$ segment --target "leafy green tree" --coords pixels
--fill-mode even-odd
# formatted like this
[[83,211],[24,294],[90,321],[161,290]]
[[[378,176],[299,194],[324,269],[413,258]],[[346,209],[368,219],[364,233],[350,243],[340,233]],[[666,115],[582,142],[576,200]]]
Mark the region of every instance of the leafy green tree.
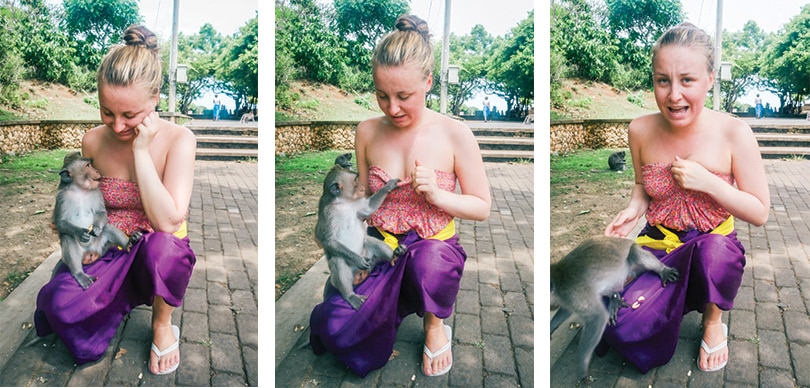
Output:
[[[207,90],[214,85],[216,72],[219,63],[218,59],[222,50],[223,37],[209,22],[202,26],[197,34],[186,36],[180,33],[178,37],[178,63],[188,65],[187,82],[182,84],[178,83],[176,88],[178,108],[179,112],[187,113],[191,105],[192,101],[198,98]],[[164,84],[168,84],[168,71],[167,80]]]
[[528,17],[517,24],[495,48],[493,54],[489,56],[487,78],[493,86],[487,88],[507,101],[507,114],[517,116],[519,112],[526,110],[533,100],[534,82],[534,11],[530,11]]
[[385,34],[393,30],[398,17],[409,12],[409,1],[405,0],[334,0],[334,7],[335,13],[333,23],[336,31],[346,42],[346,54],[348,58],[347,65],[361,72],[371,72],[370,61],[374,46]]
[[329,29],[326,22],[322,17],[322,11],[314,0],[277,0],[275,17],[276,27],[276,34],[275,38],[276,52],[281,52],[291,56],[302,77],[314,81],[338,84],[345,63],[346,49],[342,46],[340,37]]
[[550,42],[551,50],[561,53],[565,58],[570,76],[609,83],[611,75],[617,67],[619,62],[619,50],[616,39],[596,21],[596,14],[587,0],[561,0],[551,5],[551,17]]
[[23,1],[17,13],[19,22],[16,26],[19,47],[31,77],[46,81],[57,82],[75,87],[80,85],[72,84],[74,79],[73,75],[80,70],[76,66],[74,57],[75,51],[70,45],[70,40],[56,25],[53,18],[51,9],[41,0]]
[[19,98],[17,93],[19,86],[19,81],[22,77],[23,61],[22,55],[17,48],[16,42],[17,38],[15,30],[9,27],[13,25],[15,19],[12,14],[12,10],[7,7],[3,6],[0,9],[0,24],[6,28],[0,28],[0,102],[15,107],[19,107]]
[[236,102],[236,108],[237,112],[250,108],[257,103],[258,91],[258,15],[248,21],[238,32],[225,41],[222,54],[219,61],[220,65],[216,70],[216,77],[220,82],[219,87],[226,94],[232,97]]
[[748,21],[740,32],[723,31],[722,50],[722,59],[732,63],[732,81],[722,81],[721,89],[723,107],[727,112],[731,112],[738,98],[745,94],[750,88],[755,86],[759,81],[758,74],[760,70],[760,62],[759,58],[763,50],[766,37],[765,32],[759,27],[755,21]]
[[[473,27],[470,34],[462,36],[451,34],[450,39],[450,45],[449,64],[459,66],[459,84],[449,84],[447,94],[448,111],[458,116],[464,102],[472,98],[474,94],[485,86],[487,70],[487,58],[491,58],[495,38],[485,30],[483,25],[478,24]],[[434,82],[430,93],[433,100],[437,101],[440,96],[442,76],[441,71],[441,42],[437,42],[434,48]]]
[[783,110],[798,106],[810,92],[810,4],[803,6],[800,14],[792,18],[775,37],[766,44],[767,48],[761,62],[761,75],[768,80],[764,83],[768,89],[779,96],[781,106]]
[[97,68],[106,49],[119,41],[127,26],[141,22],[137,1],[133,0],[63,0],[64,16],[62,21],[64,30],[74,38],[79,64],[93,70]]

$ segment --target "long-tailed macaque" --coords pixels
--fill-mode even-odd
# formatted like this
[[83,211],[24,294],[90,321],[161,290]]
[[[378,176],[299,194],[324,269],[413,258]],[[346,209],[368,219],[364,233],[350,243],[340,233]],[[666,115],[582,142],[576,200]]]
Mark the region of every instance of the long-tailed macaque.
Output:
[[[101,192],[98,188],[98,181],[100,174],[92,165],[92,160],[84,158],[77,152],[66,156],[60,173],[60,179],[53,216],[54,227],[58,231],[62,252],[61,262],[69,268],[71,273],[83,289],[87,289],[96,279],[85,273],[82,267],[83,262],[94,261],[110,247],[115,245],[128,249],[143,236],[141,232],[135,232],[129,238],[124,232],[112,225],[108,224],[107,214]],[[59,264],[54,269],[54,274],[58,270]]]
[[[551,308],[560,308],[551,321],[551,333],[574,312],[583,320],[584,326],[578,349],[580,379],[587,377],[590,360],[594,350],[601,338],[607,324],[615,325],[619,309],[628,305],[622,298],[620,293],[628,279],[633,278],[646,271],[654,271],[660,276],[663,285],[676,281],[679,276],[678,270],[666,266],[653,255],[629,239],[603,236],[588,238],[560,260],[550,265],[551,293]],[[603,297],[609,297],[609,303],[606,309]]]
[[314,235],[325,252],[331,274],[329,280],[334,287],[338,289],[343,297],[354,309],[359,310],[368,297],[354,293],[353,286],[356,271],[370,269],[379,260],[393,261],[406,251],[406,247],[400,244],[395,251],[382,241],[367,235],[365,219],[378,209],[389,192],[396,188],[399,179],[393,179],[387,182],[384,187],[366,199],[364,187],[357,182],[357,174],[349,170],[351,154],[347,153],[337,157],[333,168],[328,172],[324,181],[323,192],[318,204],[318,217]]

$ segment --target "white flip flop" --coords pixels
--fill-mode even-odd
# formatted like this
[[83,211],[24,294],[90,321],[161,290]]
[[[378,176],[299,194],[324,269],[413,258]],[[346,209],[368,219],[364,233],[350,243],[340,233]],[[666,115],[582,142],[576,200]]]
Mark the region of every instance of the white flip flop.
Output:
[[[178,348],[179,346],[180,331],[178,326],[172,324],[173,333],[176,339],[174,343],[162,351],[158,349],[156,345],[152,343],[151,349],[158,357],[157,363],[159,363],[162,357]],[[163,375],[168,374],[173,372],[177,369],[179,365],[179,360],[178,363],[166,370],[161,372],[155,373],[157,375]]]
[[[424,354],[428,356],[429,362],[431,362],[437,357],[447,351],[451,349],[452,345],[452,328],[448,325],[444,325],[445,332],[448,339],[448,342],[436,351],[435,353],[430,351],[426,345],[425,345],[423,350]],[[449,365],[443,370],[431,375],[425,375],[431,377],[440,376],[445,374],[449,372],[452,367],[452,360],[450,365]],[[424,375],[424,368],[423,373]]]
[[[723,332],[726,339],[717,345],[711,348],[701,339],[701,348],[707,353],[707,357],[716,352],[726,347],[728,343],[727,339],[728,335],[728,328],[726,324],[722,323]],[[706,372],[712,372],[720,370],[724,368],[727,364],[728,360],[714,368],[704,369],[701,368],[699,362],[699,357],[698,355],[697,365],[700,370]]]

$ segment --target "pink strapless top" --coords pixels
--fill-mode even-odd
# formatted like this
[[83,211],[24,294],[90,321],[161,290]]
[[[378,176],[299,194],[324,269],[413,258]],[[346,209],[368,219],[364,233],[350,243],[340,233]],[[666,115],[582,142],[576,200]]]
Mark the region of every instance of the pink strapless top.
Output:
[[[423,195],[416,192],[412,185],[410,175],[398,183],[398,188],[389,193],[381,206],[368,220],[369,225],[379,227],[391,233],[402,234],[415,230],[420,237],[425,238],[433,236],[443,229],[452,221],[453,217],[441,209],[429,203]],[[373,192],[378,192],[391,178],[382,168],[372,165],[369,169],[369,186]],[[455,192],[456,184],[456,176],[452,173],[436,170],[438,187],[449,192]]]
[[99,187],[103,196],[108,214],[109,223],[117,227],[129,235],[138,230],[153,232],[154,230],[146,214],[142,204],[140,194],[137,183],[117,178],[107,177],[102,177],[99,181]]
[[[703,232],[711,231],[731,215],[706,193],[683,189],[677,185],[670,171],[671,163],[664,162],[642,165],[642,177],[645,190],[650,197],[650,203],[646,215],[647,221],[653,225],[662,225],[670,229],[682,231],[692,229],[697,229]],[[730,185],[734,185],[733,175],[711,172]]]

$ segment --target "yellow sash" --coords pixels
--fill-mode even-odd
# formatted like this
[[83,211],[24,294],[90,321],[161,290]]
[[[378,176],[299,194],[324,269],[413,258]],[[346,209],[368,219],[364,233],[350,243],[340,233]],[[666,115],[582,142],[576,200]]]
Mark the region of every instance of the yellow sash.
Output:
[[[439,232],[428,238],[430,239],[447,240],[455,235],[455,224],[453,219],[451,222]],[[393,249],[396,249],[399,243],[395,235],[388,232],[378,227],[375,227],[384,238],[384,242],[388,245]]]
[[188,221],[184,220],[178,229],[178,230],[173,233],[173,235],[181,239],[186,238],[188,233],[187,226],[187,222]]
[[[638,245],[649,247],[658,250],[665,250],[669,253],[683,244],[683,243],[675,233],[660,225],[654,225],[660,230],[665,237],[662,239],[655,239],[645,235],[637,237],[635,241]],[[734,231],[734,217],[732,215],[724,221],[709,233],[714,234],[727,235]]]

